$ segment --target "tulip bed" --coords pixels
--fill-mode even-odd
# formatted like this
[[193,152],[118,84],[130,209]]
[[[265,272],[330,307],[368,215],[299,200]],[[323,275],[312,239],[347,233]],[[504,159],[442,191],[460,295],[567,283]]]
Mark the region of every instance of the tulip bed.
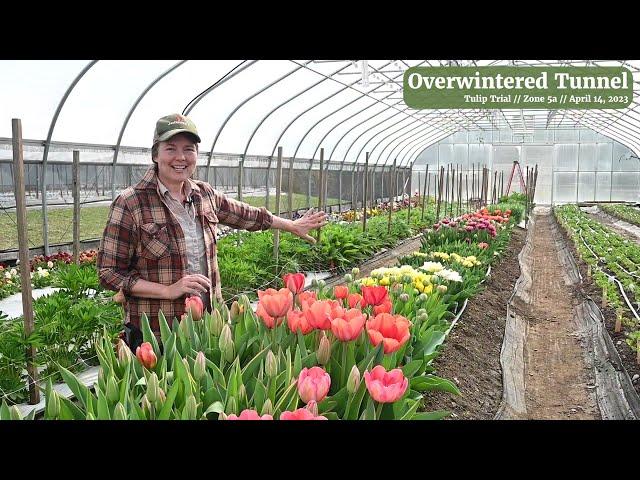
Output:
[[581,258],[589,265],[590,271],[595,283],[602,289],[603,297],[617,312],[618,320],[625,331],[626,342],[633,350],[637,350],[637,346],[640,339],[640,324],[633,316],[616,284],[606,274],[612,275],[621,282],[626,294],[631,302],[637,304],[640,300],[640,296],[638,292],[640,280],[640,247],[635,242],[627,240],[602,224],[590,218],[575,205],[565,205],[554,209],[555,216],[573,242]]

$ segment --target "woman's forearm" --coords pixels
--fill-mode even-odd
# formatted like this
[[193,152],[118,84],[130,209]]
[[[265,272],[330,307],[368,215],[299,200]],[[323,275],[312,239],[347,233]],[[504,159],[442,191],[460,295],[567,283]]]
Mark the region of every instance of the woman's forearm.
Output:
[[168,291],[169,287],[158,283],[148,281],[143,279],[139,279],[134,285],[131,289],[131,293],[133,296],[145,298],[156,299],[169,299]]
[[294,226],[294,221],[280,217],[274,214],[273,217],[272,224],[271,228],[282,230],[290,232],[293,232]]

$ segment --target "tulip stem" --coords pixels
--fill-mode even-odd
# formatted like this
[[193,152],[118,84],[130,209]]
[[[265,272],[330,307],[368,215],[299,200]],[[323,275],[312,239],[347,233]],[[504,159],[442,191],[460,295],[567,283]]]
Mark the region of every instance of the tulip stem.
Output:
[[346,383],[347,367],[346,362],[347,364],[347,349],[348,345],[345,341],[342,346],[342,365],[340,381],[340,387],[342,388]]
[[378,402],[378,404],[376,408],[376,420],[380,420],[380,417],[382,409],[384,405],[384,403],[380,402]]

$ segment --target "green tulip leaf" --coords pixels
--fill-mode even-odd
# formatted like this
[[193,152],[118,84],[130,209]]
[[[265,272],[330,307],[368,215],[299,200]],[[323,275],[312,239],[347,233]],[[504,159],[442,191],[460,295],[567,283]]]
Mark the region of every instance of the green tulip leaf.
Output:
[[[170,416],[174,402],[178,393],[181,383],[177,380],[172,386],[167,394],[166,399],[157,417],[158,420],[169,420]],[[185,398],[186,401],[186,395]]]
[[149,321],[147,315],[143,312],[141,316],[140,322],[141,328],[143,335],[143,341],[148,342],[152,345],[154,352],[157,357],[160,357],[160,350],[158,345],[157,340],[150,327]]
[[460,391],[454,383],[449,380],[429,374],[423,376],[411,378],[410,383],[411,389],[421,392],[432,391],[446,391],[460,396]]
[[269,344],[256,355],[246,364],[242,370],[242,377],[243,383],[247,383],[249,379],[253,377],[255,373],[259,368],[263,359],[265,358],[269,350],[270,344]]
[[448,417],[451,413],[448,411],[434,411],[432,412],[423,412],[415,414],[412,418],[412,420],[439,420]]

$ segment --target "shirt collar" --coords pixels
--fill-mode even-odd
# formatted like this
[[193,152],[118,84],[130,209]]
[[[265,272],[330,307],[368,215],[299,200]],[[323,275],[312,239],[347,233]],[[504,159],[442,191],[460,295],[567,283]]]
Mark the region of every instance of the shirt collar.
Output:
[[[168,188],[163,184],[159,177],[157,177],[158,192],[163,199],[168,193],[170,195]],[[186,198],[190,198],[193,190],[191,184],[191,183],[188,179],[183,185],[184,191]]]

